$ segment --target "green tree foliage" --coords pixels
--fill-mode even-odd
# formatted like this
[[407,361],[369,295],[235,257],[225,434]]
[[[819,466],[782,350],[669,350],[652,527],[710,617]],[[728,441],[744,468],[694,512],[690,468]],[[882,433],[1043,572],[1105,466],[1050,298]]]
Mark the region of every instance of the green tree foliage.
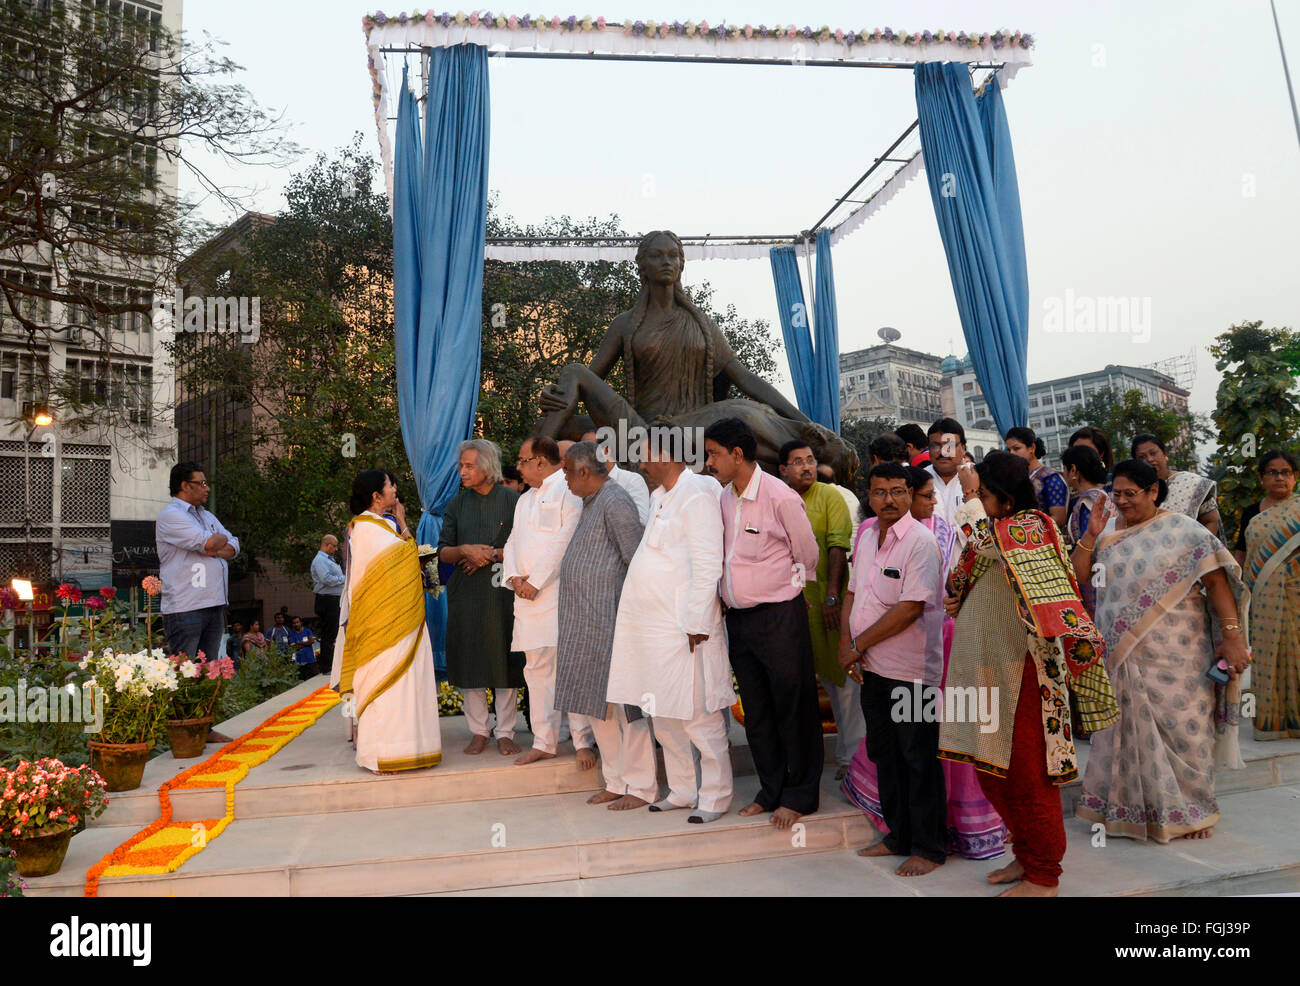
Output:
[[[195,395],[221,389],[242,406],[236,454],[222,457],[213,472],[215,504],[224,523],[241,535],[251,565],[257,556],[279,560],[290,572],[305,573],[324,533],[341,531],[349,516],[346,506],[353,476],[362,469],[382,466],[394,472],[411,518],[420,509],[399,427],[392,327],[392,230],[384,195],[373,193],[378,168],[357,139],[330,158],[322,155],[288,182],[284,213],[253,226],[243,243],[194,261],[218,294],[259,296],[261,308],[260,341],[249,346],[236,334],[179,334],[173,346],[181,390]],[[633,305],[640,289],[633,263],[489,262],[485,265],[478,433],[499,443],[508,457],[539,423],[538,393],[568,362],[588,363],[614,316]],[[756,373],[771,378],[778,349],[767,321],[742,319],[733,307],[717,312],[707,282],[689,289],[694,302],[713,317],[737,353]],[[623,235],[617,219],[552,219],[538,227],[521,227],[493,206],[489,211],[488,235],[601,236]],[[621,367],[614,367],[610,383],[621,387]]]
[[1263,496],[1256,469],[1258,456],[1277,447],[1296,452],[1300,425],[1300,399],[1295,382],[1300,371],[1300,334],[1288,328],[1263,329],[1261,321],[1237,323],[1218,336],[1210,351],[1222,376],[1218,389],[1214,419],[1218,427],[1219,503],[1226,531],[1235,532],[1243,509]]
[[855,483],[860,497],[865,503],[865,494],[870,460],[868,448],[871,441],[882,434],[893,432],[899,425],[890,417],[865,417],[841,421],[840,436],[853,446],[859,457],[860,466]]
[[1194,414],[1185,418],[1172,411],[1147,403],[1139,390],[1131,389],[1121,394],[1110,388],[1104,388],[1089,396],[1083,405],[1075,408],[1065,423],[1071,426],[1091,425],[1104,431],[1109,438],[1116,462],[1129,458],[1129,448],[1134,437],[1139,434],[1153,434],[1167,445],[1171,469],[1197,471],[1197,445],[1211,440],[1213,432],[1205,415]]

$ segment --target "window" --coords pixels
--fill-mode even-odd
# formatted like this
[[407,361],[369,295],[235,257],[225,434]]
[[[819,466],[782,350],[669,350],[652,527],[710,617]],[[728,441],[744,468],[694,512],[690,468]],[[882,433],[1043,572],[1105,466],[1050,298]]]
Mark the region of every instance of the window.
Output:
[[963,393],[970,393],[973,389],[973,382],[968,382],[963,383]]
[[1053,416],[1049,416],[1044,419],[1044,426],[1048,428],[1052,428],[1056,426],[1056,418]]
[[1038,398],[1031,398],[1029,404],[1030,409],[1035,409],[1039,407],[1039,402]]
[[1055,403],[1060,404],[1066,402],[1068,396],[1063,392],[1055,395]]
[[1071,391],[1070,396],[1071,401],[1079,401],[1082,399],[1082,395],[1080,391],[1076,390],[1077,391]]

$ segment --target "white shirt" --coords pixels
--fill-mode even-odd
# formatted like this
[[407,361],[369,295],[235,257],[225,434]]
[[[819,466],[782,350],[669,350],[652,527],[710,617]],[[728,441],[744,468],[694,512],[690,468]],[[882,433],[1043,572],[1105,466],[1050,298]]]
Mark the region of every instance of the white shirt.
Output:
[[540,591],[534,599],[528,600],[516,595],[514,601],[514,627],[512,649],[522,651],[558,646],[558,575],[560,563],[580,517],[583,502],[569,491],[562,471],[557,469],[536,488],[530,488],[517,501],[511,533],[503,550],[502,585],[508,586],[510,577],[523,577]]
[[636,507],[640,521],[643,526],[647,523],[650,503],[650,495],[647,483],[642,475],[638,472],[621,469],[611,462],[608,466],[608,476],[630,495]]
[[[647,715],[687,720],[734,704],[724,624],[717,586],[722,569],[722,519],[713,490],[715,480],[684,471],[670,491],[660,487],[651,496],[649,522],[627,572],[616,621],[607,695],[610,702],[640,706]],[[691,633],[708,633],[708,639],[696,646],[703,666],[705,709],[695,709],[695,654],[690,651],[687,635]]]
[[203,546],[214,533],[224,534],[237,557],[241,543],[205,507],[194,505],[173,496],[156,520],[156,539],[162,586],[160,613],[167,614],[186,612],[227,604],[228,560],[203,554]]
[[925,468],[934,478],[934,485],[936,496],[935,512],[941,515],[953,530],[958,532],[959,546],[965,542],[960,536],[957,518],[957,512],[965,501],[959,472],[953,476],[952,480],[946,483],[935,471],[932,464],[927,464]]

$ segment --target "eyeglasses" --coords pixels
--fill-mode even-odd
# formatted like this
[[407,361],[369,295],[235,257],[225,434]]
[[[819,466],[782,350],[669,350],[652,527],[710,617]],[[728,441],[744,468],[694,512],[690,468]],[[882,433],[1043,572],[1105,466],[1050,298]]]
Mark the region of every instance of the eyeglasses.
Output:
[[869,496],[876,499],[883,499],[887,497],[892,500],[901,500],[907,497],[910,492],[907,488],[888,489],[890,490],[872,489],[869,492]]
[[1126,502],[1134,500],[1140,495],[1151,491],[1151,487],[1146,489],[1124,490],[1113,490],[1111,496],[1113,499]]
[[1265,478],[1274,479],[1286,479],[1291,478],[1294,474],[1291,469],[1283,470],[1270,469],[1260,474]]
[[516,466],[521,467],[533,461],[538,460],[542,457],[539,456],[532,456],[516,460]]
[[206,480],[186,480],[185,482],[207,488],[209,486],[209,482]]

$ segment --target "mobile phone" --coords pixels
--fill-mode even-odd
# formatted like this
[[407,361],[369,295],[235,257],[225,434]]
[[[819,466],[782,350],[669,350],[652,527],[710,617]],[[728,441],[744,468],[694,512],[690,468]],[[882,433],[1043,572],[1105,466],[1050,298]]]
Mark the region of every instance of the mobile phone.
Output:
[[1226,659],[1217,659],[1206,672],[1206,677],[1220,685],[1227,685],[1230,680],[1230,675],[1228,665]]
[[894,579],[901,579],[901,570],[894,567],[885,567],[882,571],[886,577]]

